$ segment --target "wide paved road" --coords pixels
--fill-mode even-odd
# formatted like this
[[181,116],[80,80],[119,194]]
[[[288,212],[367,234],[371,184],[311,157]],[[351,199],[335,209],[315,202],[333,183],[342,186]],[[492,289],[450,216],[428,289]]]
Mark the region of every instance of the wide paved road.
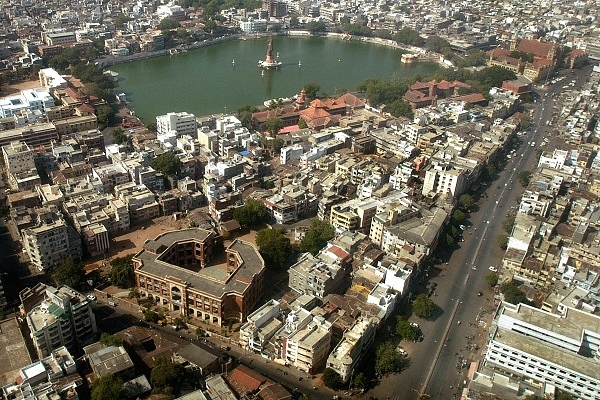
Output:
[[[564,91],[563,86],[576,79],[575,88],[580,87],[588,76],[590,68],[573,72],[563,73],[567,78],[536,93],[537,100],[533,110],[533,131],[521,137],[522,143],[515,156],[508,161],[505,169],[498,174],[498,179],[487,187],[487,197],[482,197],[478,204],[479,210],[470,215],[470,226],[464,234],[465,242],[454,252],[448,266],[443,264],[440,274],[430,279],[438,284],[433,300],[441,308],[441,314],[433,321],[416,320],[420,325],[425,335],[422,343],[402,343],[411,358],[413,364],[400,374],[384,377],[380,385],[368,393],[381,399],[397,400],[418,398],[420,393],[428,393],[431,399],[444,399],[459,398],[465,383],[470,360],[480,360],[486,340],[487,330],[495,307],[493,303],[493,291],[485,284],[485,277],[489,272],[489,266],[499,267],[503,253],[497,245],[497,236],[504,233],[502,223],[509,211],[516,205],[524,190],[518,182],[518,173],[524,170],[533,171],[537,163],[536,152],[541,148],[544,137],[548,137],[553,128],[546,123],[551,120],[555,105],[560,107],[559,96],[551,96]],[[467,344],[478,344],[479,349],[467,350]],[[456,364],[465,359],[465,368],[459,370]]]

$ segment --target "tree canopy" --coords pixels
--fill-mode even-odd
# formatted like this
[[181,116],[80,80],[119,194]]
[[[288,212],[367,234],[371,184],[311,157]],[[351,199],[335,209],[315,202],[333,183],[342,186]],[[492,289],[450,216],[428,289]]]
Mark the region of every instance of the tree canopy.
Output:
[[292,249],[289,238],[285,237],[281,230],[271,229],[263,229],[257,232],[256,243],[259,248],[260,253],[264,260],[267,268],[281,269],[285,267],[286,260]]
[[52,267],[51,272],[52,277],[58,286],[65,285],[77,289],[82,281],[83,282],[85,278],[84,264],[79,261],[75,260],[71,257],[66,258]]
[[304,27],[306,30],[313,34],[322,33],[326,32],[327,28],[324,22],[320,21],[311,21],[307,23],[306,23]]
[[110,275],[111,283],[119,288],[129,288],[135,286],[135,275],[133,270],[133,266],[132,259],[134,255],[130,254],[123,257],[119,257],[115,258],[110,262],[111,266]]
[[330,368],[326,368],[323,373],[322,377],[324,385],[328,387],[329,388],[336,390],[340,387],[342,383],[340,375],[334,370]]
[[108,399],[115,400],[120,400],[125,398],[123,388],[123,382],[120,378],[110,374],[101,377],[93,381],[91,389],[91,400],[104,400]]
[[302,252],[309,252],[315,256],[327,243],[331,239],[335,236],[335,229],[328,223],[315,218],[311,223],[310,227],[301,241],[299,247]]
[[171,395],[175,395],[179,393],[185,374],[184,367],[180,364],[164,358],[159,358],[155,363],[154,367],[151,372],[151,382],[155,392]]
[[467,194],[464,194],[460,196],[458,201],[459,205],[462,209],[466,211],[470,211],[475,204],[475,201],[471,195]]
[[432,316],[435,309],[435,305],[433,301],[428,297],[424,294],[417,295],[412,304],[412,309],[415,314],[416,315],[421,318],[428,318]]
[[399,361],[397,352],[395,350],[394,345],[389,341],[381,343],[377,346],[376,350],[375,369],[378,374],[383,375],[387,373],[396,372],[398,365],[398,361]]
[[112,133],[112,139],[114,144],[119,144],[126,143],[129,139],[128,135],[126,134],[122,128],[115,128]]
[[419,328],[410,324],[408,321],[401,316],[398,316],[397,319],[395,332],[403,339],[413,341],[419,338],[421,333]]
[[152,160],[152,166],[155,170],[159,171],[165,175],[173,175],[179,173],[182,165],[181,161],[173,152],[167,152],[160,155]]
[[319,92],[321,88],[319,84],[315,83],[309,83],[303,86],[303,88],[307,101],[311,101],[317,98],[318,96],[318,92]]
[[487,274],[485,278],[488,285],[488,286],[493,287],[497,285],[499,278],[498,274],[494,272],[491,272]]
[[242,225],[250,227],[256,227],[262,225],[270,219],[270,215],[263,202],[257,199],[247,198],[243,206],[235,209],[232,217]]
[[105,332],[101,333],[100,342],[101,343],[106,346],[122,346],[123,344],[123,340],[119,336],[110,334]]
[[518,173],[518,180],[520,184],[524,187],[527,187],[529,184],[532,176],[533,176],[532,172],[528,171],[522,171]]
[[176,29],[180,27],[181,26],[179,21],[173,18],[169,17],[165,17],[159,23],[157,28],[162,31]]
[[393,38],[396,42],[408,45],[418,46],[422,44],[423,40],[418,31],[415,30],[408,27],[404,27],[394,35]]
[[274,118],[269,118],[265,123],[265,128],[269,133],[272,137],[276,137],[279,131],[285,127],[285,123],[282,119],[277,117],[272,117]]
[[500,291],[504,296],[504,300],[510,303],[515,304],[522,303],[529,304],[525,293],[519,289],[518,284],[511,280],[512,281],[505,282],[500,285]]

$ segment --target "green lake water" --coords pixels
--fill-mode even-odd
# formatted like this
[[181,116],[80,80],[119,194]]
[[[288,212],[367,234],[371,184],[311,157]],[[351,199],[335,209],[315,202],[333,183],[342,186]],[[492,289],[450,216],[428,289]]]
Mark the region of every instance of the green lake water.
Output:
[[401,51],[388,46],[356,41],[345,41],[320,37],[274,37],[274,54],[283,65],[277,70],[263,70],[257,66],[259,60],[266,58],[267,38],[242,40],[235,40],[171,55],[140,60],[114,65],[109,68],[119,73],[119,85],[115,92],[125,93],[131,109],[144,121],[152,121],[156,116],[172,112],[188,112],[199,116],[225,112],[234,112],[243,105],[259,105],[269,99],[294,96],[306,84],[315,83],[321,86],[320,94],[334,94],[349,90],[355,90],[358,83],[368,78],[390,79],[418,74],[427,75],[441,68],[434,63],[401,64]]

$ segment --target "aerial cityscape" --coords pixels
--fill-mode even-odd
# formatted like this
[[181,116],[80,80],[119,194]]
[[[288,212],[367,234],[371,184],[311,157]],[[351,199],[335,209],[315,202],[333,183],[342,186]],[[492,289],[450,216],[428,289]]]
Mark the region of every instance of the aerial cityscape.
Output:
[[[225,400],[584,399],[600,400],[600,45],[600,2],[467,2],[429,1],[329,2],[284,0],[30,1],[1,2],[0,89],[0,399],[11,400],[132,400],[136,399]],[[351,73],[379,62],[364,46],[380,46],[393,54],[390,78]],[[347,43],[361,44],[330,59],[311,53],[312,37],[344,50]],[[269,99],[255,105],[243,79],[269,80]],[[310,78],[283,96],[273,86],[297,79],[301,70]],[[330,89],[334,75],[356,76],[355,87]],[[151,101],[170,108],[159,116],[141,108]],[[146,87],[131,92],[120,68]],[[253,78],[239,72],[244,61],[252,59]],[[224,89],[236,70],[235,90]],[[237,56],[222,50],[236,42]],[[173,108],[172,93],[186,100]],[[208,112],[198,98],[215,102]],[[178,61],[182,71],[164,73]]]

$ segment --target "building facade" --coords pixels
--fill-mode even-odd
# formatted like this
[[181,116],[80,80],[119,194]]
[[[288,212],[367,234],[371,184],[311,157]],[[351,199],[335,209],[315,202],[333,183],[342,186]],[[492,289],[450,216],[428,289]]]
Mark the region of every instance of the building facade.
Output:
[[265,266],[262,258],[255,247],[249,243],[237,240],[230,244],[225,251],[226,265],[211,265],[213,250],[218,236],[214,232],[201,229],[189,229],[164,233],[144,244],[143,249],[134,256],[133,262],[136,279],[136,286],[142,296],[148,298],[172,311],[178,311],[185,316],[191,316],[202,320],[211,325],[224,326],[229,320],[244,321],[256,305],[263,292]]
[[78,348],[94,340],[97,332],[95,317],[88,299],[83,295],[66,286],[56,288],[46,285],[41,302],[27,313],[26,319],[37,354],[41,358],[48,356],[54,350],[64,346],[71,350]]

